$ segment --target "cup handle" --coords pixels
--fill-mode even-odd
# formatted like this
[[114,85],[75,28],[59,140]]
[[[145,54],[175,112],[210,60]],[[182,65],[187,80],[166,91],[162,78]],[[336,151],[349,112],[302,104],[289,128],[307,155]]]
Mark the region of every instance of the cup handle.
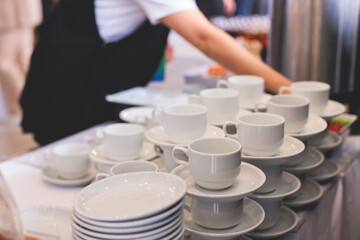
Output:
[[256,103],[254,108],[255,112],[264,112],[259,109],[263,109],[259,106],[264,106],[264,107],[267,111],[267,103],[262,102],[258,102]]
[[152,113],[152,117],[153,121],[159,124],[162,124],[163,120],[164,112],[164,110],[160,108],[156,108],[154,109],[153,109]]
[[228,88],[228,82],[226,80],[220,79],[222,80],[218,80],[216,86],[216,88]]
[[95,182],[98,181],[99,181],[106,178],[110,176],[110,174],[104,173],[98,173],[95,178]]
[[54,161],[53,159],[51,150],[47,149],[45,149],[43,153],[43,155],[45,162],[46,163],[48,167],[50,167],[51,170],[56,171]]
[[188,102],[192,104],[194,104],[203,105],[201,97],[197,95],[193,94],[192,94],[188,96]]
[[[188,149],[187,149],[183,147],[174,147],[172,150],[172,156],[174,160],[177,164],[182,164],[180,165],[188,166],[189,162],[188,164]],[[186,161],[179,159],[177,151],[181,152],[185,154],[187,158],[187,161]]]
[[[234,139],[237,140],[237,137],[238,127],[237,123],[233,122],[225,122],[225,124],[223,126],[223,130],[225,134],[226,137],[229,137]],[[236,129],[236,133],[233,134],[228,132],[228,127],[234,127]]]
[[155,145],[154,146],[154,152],[159,156],[161,156],[163,154],[163,150],[159,147],[161,146]]
[[83,141],[86,145],[90,146],[94,146],[100,144],[100,143],[95,137],[88,135],[86,136],[84,136]]
[[286,86],[281,86],[279,90],[279,95],[283,95],[285,91],[287,91],[291,93],[292,92],[290,87]]

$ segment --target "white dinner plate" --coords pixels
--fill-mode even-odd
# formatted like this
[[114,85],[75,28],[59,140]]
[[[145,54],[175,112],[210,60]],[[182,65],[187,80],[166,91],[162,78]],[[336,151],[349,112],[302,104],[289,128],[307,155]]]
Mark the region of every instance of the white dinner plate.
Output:
[[257,203],[253,200],[246,198],[244,200],[244,207],[243,211],[241,215],[241,219],[240,223],[232,227],[224,229],[212,229],[201,226],[193,222],[191,215],[185,208],[184,211],[184,218],[185,228],[188,232],[196,234],[198,236],[208,239],[218,240],[236,237],[242,234],[248,233],[257,227],[261,224],[265,217],[265,213],[262,207]]
[[264,184],[266,178],[264,173],[258,168],[250,164],[242,162],[241,167],[240,173],[235,183],[231,186],[225,189],[213,191],[214,190],[208,190],[198,186],[195,182],[193,177],[192,177],[188,168],[182,165],[175,168],[171,173],[176,175],[184,179],[187,185],[187,194],[190,196],[194,196],[198,198],[207,198],[215,199],[220,202],[221,201],[227,201],[239,199],[243,198],[249,195],[255,191],[259,188]]
[[338,175],[339,175],[341,170],[339,165],[335,162],[331,160],[327,159],[325,159],[323,163],[319,166],[312,170],[306,173],[306,176],[309,177],[314,180],[319,182],[323,182],[335,177]]
[[126,122],[141,124],[146,124],[148,120],[152,118],[152,112],[154,108],[152,107],[130,107],[132,108],[127,108],[121,111],[119,115],[120,119]]
[[299,190],[301,186],[301,183],[299,179],[295,176],[289,173],[284,171],[281,176],[281,180],[277,188],[273,191],[265,194],[255,193],[250,196],[250,198],[255,199],[270,199],[274,200],[283,198],[292,194]]
[[255,230],[247,234],[249,236],[253,237],[257,239],[263,239],[276,238],[281,236],[285,234],[294,229],[297,225],[299,221],[297,216],[295,212],[294,212],[290,209],[284,206],[282,206],[280,210],[279,217],[277,221],[274,226],[268,229],[262,230]]
[[71,221],[71,210],[67,208],[57,206],[47,205],[42,206],[37,206],[26,208],[20,209],[20,216],[22,221],[23,227],[26,231],[40,233],[46,235],[52,236],[59,237],[60,240],[67,240],[71,239],[72,234]]
[[317,135],[324,131],[327,127],[327,123],[323,118],[310,114],[308,118],[308,121],[304,128],[301,132],[297,133],[285,133],[288,135],[299,139],[300,140],[306,140]]
[[309,139],[308,141],[308,145],[316,148],[323,152],[325,152],[334,149],[340,145],[342,145],[341,144],[343,140],[341,135],[335,132],[327,131],[326,132],[324,137],[323,135],[323,137],[319,143],[316,142],[316,139]]
[[74,209],[77,214],[87,218],[99,221],[119,222],[120,221],[129,221],[147,217],[160,213],[176,203],[184,197],[186,192],[186,183],[180,178],[171,174],[159,172],[134,172],[110,177],[94,183],[86,187],[77,194],[74,201]]
[[74,211],[73,210],[73,215],[78,219],[91,225],[96,226],[110,228],[135,228],[140,227],[138,228],[144,227],[147,225],[156,223],[170,217],[171,216],[177,212],[182,211],[182,210],[184,203],[184,198],[178,202],[164,211],[160,213],[146,218],[142,218],[138,220],[132,221],[109,222],[103,221],[98,221],[87,218],[84,217],[78,214]]
[[293,137],[284,135],[284,141],[277,154],[272,156],[263,156],[265,157],[257,156],[252,156],[242,153],[242,160],[247,162],[249,163],[253,163],[259,166],[268,166],[277,165],[281,164],[285,162],[290,158],[300,154],[304,151],[305,147],[304,143],[297,139]]
[[282,203],[287,206],[296,208],[305,206],[309,204],[313,203],[317,201],[322,197],[323,191],[320,185],[316,182],[315,181],[308,178],[304,178],[306,180],[302,181],[300,189],[296,192],[283,200]]
[[80,178],[72,179],[66,179],[59,177],[60,176],[49,167],[45,167],[42,171],[42,179],[47,182],[58,186],[66,187],[70,187],[83,186],[88,184],[95,178],[96,172],[93,170],[89,170],[87,174],[84,176]]
[[335,117],[342,114],[346,111],[346,107],[343,104],[333,100],[328,100],[328,103],[326,107],[322,113],[318,115],[328,122],[334,117]]
[[[116,161],[109,159],[105,154],[104,144],[100,144],[92,149],[89,153],[89,155],[90,159],[98,163],[103,164],[107,164],[105,165],[111,164],[115,165],[117,163],[122,162],[124,161]],[[137,160],[140,160],[147,161],[157,157],[157,153],[154,150],[154,145],[148,142],[143,142],[143,146],[140,154],[137,158],[133,159],[129,159],[125,161]]]
[[[290,162],[284,163],[283,168],[285,170],[290,172],[291,173],[296,174],[300,174],[311,170],[314,169],[322,164],[325,158],[323,153],[316,149],[312,147],[307,147],[304,152],[303,152],[297,156],[293,157],[298,159],[294,160],[300,163],[296,165],[286,165]],[[289,161],[293,161],[291,158]]]
[[[155,145],[157,145],[161,147],[168,147],[183,146],[187,146],[187,144],[176,144],[170,141],[167,136],[163,127],[163,126],[159,125],[154,127],[147,130],[146,129],[145,135],[148,140],[149,141]],[[224,134],[223,130],[218,127],[210,125],[207,125],[205,134],[201,137],[225,137],[225,132]]]

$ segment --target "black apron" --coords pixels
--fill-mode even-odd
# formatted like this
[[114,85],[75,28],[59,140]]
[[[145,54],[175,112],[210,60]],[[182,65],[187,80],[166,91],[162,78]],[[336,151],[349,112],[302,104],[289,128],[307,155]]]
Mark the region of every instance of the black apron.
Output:
[[119,112],[115,112],[115,105],[105,101],[105,95],[138,86],[144,86],[151,78],[159,64],[164,51],[169,30],[162,25],[153,26],[146,20],[133,34],[117,42],[104,44],[98,33],[94,12],[94,1],[86,0],[61,0],[53,14],[41,28],[40,40],[33,53],[26,83],[21,99],[21,103],[23,110],[23,118],[22,125],[24,132],[33,132],[36,140],[43,145],[72,134],[99,123],[111,120],[117,120]]

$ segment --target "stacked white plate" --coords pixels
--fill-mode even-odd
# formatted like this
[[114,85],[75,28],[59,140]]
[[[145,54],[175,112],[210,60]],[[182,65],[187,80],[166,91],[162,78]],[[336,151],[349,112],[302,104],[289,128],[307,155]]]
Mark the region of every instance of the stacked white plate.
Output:
[[183,208],[186,186],[185,182],[177,176],[171,174],[158,172],[136,172],[132,173],[114,176],[101,180],[90,185],[79,192],[74,201],[72,220],[73,235],[74,239],[98,240],[127,239],[181,239],[184,231]]

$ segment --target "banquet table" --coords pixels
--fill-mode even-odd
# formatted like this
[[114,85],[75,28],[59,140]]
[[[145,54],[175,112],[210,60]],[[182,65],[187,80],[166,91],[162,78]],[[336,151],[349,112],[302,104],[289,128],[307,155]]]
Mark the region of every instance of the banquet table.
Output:
[[[349,135],[339,148],[335,149],[329,158],[336,162],[340,165],[341,171],[340,175],[328,182],[321,185],[324,193],[321,199],[316,203],[301,209],[295,209],[299,219],[299,223],[295,229],[278,239],[284,240],[287,239],[308,239],[326,240],[337,239],[359,239],[360,233],[360,190],[358,186],[360,182],[360,136],[355,136]],[[50,184],[42,180],[42,175],[41,170],[45,165],[43,158],[44,151],[51,148],[60,143],[71,142],[82,142],[84,137],[94,132],[94,129],[102,125],[98,125],[48,145],[35,150],[13,158],[0,164],[0,170],[19,208],[43,205],[53,205],[72,208],[74,197],[83,187],[61,187]]]

